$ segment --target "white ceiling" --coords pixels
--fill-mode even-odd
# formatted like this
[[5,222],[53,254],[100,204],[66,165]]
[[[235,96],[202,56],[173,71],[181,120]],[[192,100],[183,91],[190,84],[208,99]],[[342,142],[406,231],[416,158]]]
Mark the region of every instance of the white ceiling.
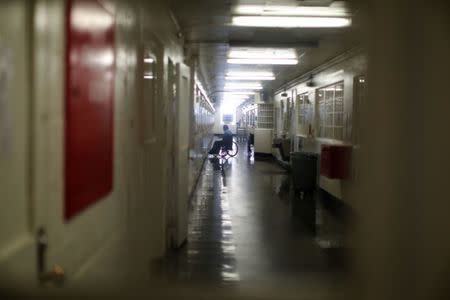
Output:
[[[271,70],[277,75],[277,80],[273,82],[265,82],[264,88],[270,91],[278,86],[285,80],[306,72],[351,47],[355,44],[351,37],[351,28],[319,29],[297,29],[240,27],[230,25],[234,7],[239,4],[254,4],[327,6],[331,4],[333,0],[279,0],[275,1],[253,0],[172,0],[170,6],[182,30],[186,45],[191,54],[197,54],[199,58],[199,68],[207,89],[210,91],[213,101],[221,100],[224,90],[223,91],[225,73],[231,69],[246,70],[250,69]],[[298,66],[253,66],[227,65],[226,60],[229,46],[251,46],[284,47],[295,48],[301,57]]]

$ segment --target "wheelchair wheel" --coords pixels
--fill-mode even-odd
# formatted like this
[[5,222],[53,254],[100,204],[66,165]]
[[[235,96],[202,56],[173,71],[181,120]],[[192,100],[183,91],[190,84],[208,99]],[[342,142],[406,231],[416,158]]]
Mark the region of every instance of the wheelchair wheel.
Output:
[[238,153],[238,146],[236,142],[234,141],[233,140],[232,149],[228,150],[227,149],[227,154],[231,157],[233,157],[237,155]]

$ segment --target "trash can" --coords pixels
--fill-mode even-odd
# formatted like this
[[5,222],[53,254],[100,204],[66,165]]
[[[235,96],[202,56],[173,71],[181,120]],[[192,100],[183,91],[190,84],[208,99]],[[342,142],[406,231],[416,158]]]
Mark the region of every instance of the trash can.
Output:
[[291,159],[292,173],[293,183],[294,189],[302,191],[311,191],[316,189],[317,173],[317,168],[318,156],[316,153],[306,152],[291,152]]

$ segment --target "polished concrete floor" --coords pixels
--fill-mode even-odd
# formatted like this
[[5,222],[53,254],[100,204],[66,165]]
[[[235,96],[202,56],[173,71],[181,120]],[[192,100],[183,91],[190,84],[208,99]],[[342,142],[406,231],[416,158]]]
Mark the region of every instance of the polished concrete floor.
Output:
[[[275,296],[283,294],[295,298],[301,294],[314,298],[335,294],[345,280],[346,271],[341,248],[336,246],[339,242],[342,231],[342,224],[323,207],[318,200],[318,192],[311,195],[300,195],[293,191],[289,174],[271,159],[255,160],[253,156],[248,157],[245,147],[241,143],[239,156],[227,160],[211,158],[206,161],[194,196],[191,202],[188,238],[186,245],[170,254],[165,260],[160,271],[169,282],[195,286],[211,286],[229,289],[252,289],[262,294]],[[332,230],[325,230],[326,226]]]

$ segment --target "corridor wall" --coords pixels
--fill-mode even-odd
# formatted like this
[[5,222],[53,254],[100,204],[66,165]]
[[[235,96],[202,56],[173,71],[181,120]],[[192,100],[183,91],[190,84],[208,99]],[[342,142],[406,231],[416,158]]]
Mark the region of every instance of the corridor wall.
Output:
[[189,189],[191,196],[195,189],[196,182],[202,170],[203,164],[211,144],[213,138],[212,131],[214,124],[214,119],[216,111],[213,105],[209,100],[203,89],[199,83],[195,83],[192,105],[192,114],[193,118],[192,123],[190,152],[189,156],[190,160]]
[[[38,285],[35,250],[37,229],[44,228],[48,242],[45,267],[50,268],[56,264],[64,268],[67,285],[83,290],[100,290],[113,280],[129,281],[148,272],[148,263],[153,259],[162,256],[166,251],[165,210],[167,196],[168,170],[170,166],[169,140],[173,132],[168,125],[171,120],[167,83],[169,57],[175,64],[183,61],[182,41],[177,36],[177,31],[166,4],[161,1],[97,1],[115,17],[116,46],[115,50],[116,66],[114,100],[114,168],[112,192],[68,221],[64,221],[64,101],[65,47],[66,43],[65,28],[67,1],[45,0],[24,1],[1,1],[0,62],[10,62],[3,69],[9,77],[2,105],[11,109],[9,151],[0,151],[1,197],[6,209],[0,210],[0,291],[32,292]],[[152,46],[156,59],[156,86],[158,97],[154,97],[152,116],[142,115],[143,97],[141,91],[145,82],[141,72],[143,60],[139,50],[144,46]],[[142,140],[143,119],[156,117],[153,139]],[[11,183],[5,180],[9,175]]]
[[[344,180],[338,179],[330,179],[324,176],[319,176],[319,186],[326,191],[351,206],[353,205],[355,188],[358,148],[358,142],[354,140],[356,116],[361,112],[355,110],[354,100],[355,78],[367,73],[367,56],[361,49],[355,48],[316,68],[313,78],[313,86],[310,85],[311,80],[309,76],[302,76],[292,82],[286,90],[288,97],[282,97],[283,89],[279,89],[274,96],[275,109],[279,112],[276,116],[277,128],[275,135],[282,136],[284,124],[288,124],[288,133],[293,142],[298,142],[302,143],[302,151],[313,152],[320,154],[322,145],[333,145],[354,144],[352,167],[354,171],[350,178]],[[339,84],[339,88],[343,85],[343,92],[342,136],[338,138],[324,137],[320,130],[319,96],[328,87],[334,87],[334,84]],[[300,113],[299,96],[306,95],[308,98],[310,109],[304,113],[310,115],[305,117],[309,120],[303,124],[299,124]],[[286,120],[288,101],[292,108],[291,119]],[[308,136],[309,124],[313,135]],[[293,150],[298,150],[297,145],[293,144]]]

